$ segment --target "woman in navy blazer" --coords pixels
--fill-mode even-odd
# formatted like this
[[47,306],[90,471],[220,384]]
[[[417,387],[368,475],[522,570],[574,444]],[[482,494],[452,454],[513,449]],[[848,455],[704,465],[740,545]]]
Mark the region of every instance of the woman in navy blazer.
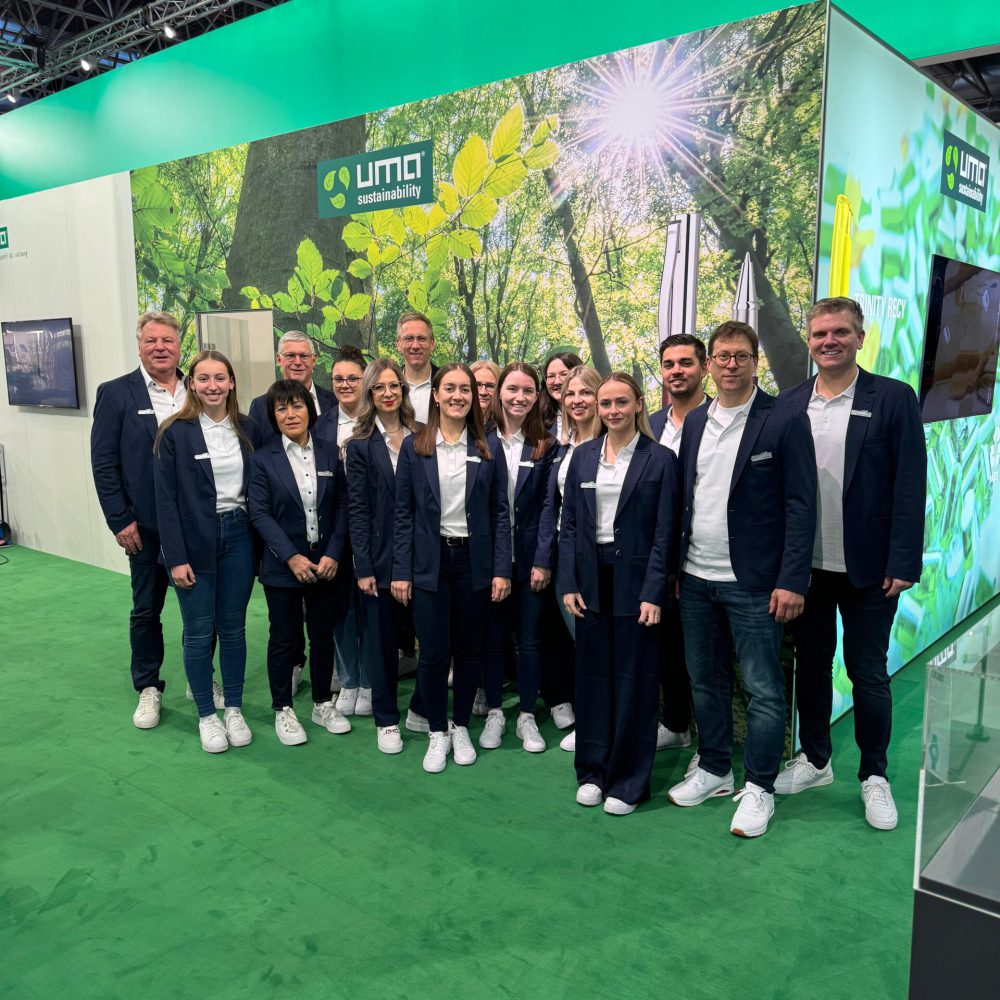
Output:
[[[430,726],[430,740],[422,767],[431,774],[443,770],[450,751],[458,764],[473,764],[477,758],[467,730],[480,671],[481,637],[490,600],[501,601],[510,593],[511,543],[504,465],[487,446],[472,372],[462,363],[440,367],[432,382],[432,398],[427,425],[403,442],[396,474],[395,545],[391,590],[394,597],[406,606],[413,599],[415,623],[421,650],[417,679]],[[448,665],[454,656],[453,724],[447,725]]]
[[675,455],[652,438],[639,385],[626,373],[613,373],[604,379],[598,391],[598,411],[607,430],[603,436],[577,447],[570,462],[563,499],[558,576],[565,606],[576,619],[577,674],[576,741],[577,802],[591,807],[604,801],[604,812],[625,816],[648,797],[659,714],[658,669],[661,612],[667,598],[667,582],[677,514],[678,481]]
[[269,624],[267,663],[276,734],[283,745],[301,745],[308,737],[293,709],[293,669],[301,662],[303,617],[309,639],[309,658],[313,703],[311,720],[333,734],[351,731],[350,722],[336,710],[331,698],[334,652],[331,622],[337,618],[339,589],[333,585],[346,545],[347,521],[346,486],[336,447],[310,434],[318,418],[311,394],[299,381],[281,380],[268,389],[265,412],[276,435],[253,456],[249,484],[249,511],[251,523],[265,544],[259,574],[268,606]]
[[346,443],[346,457],[350,536],[365,628],[368,669],[371,679],[378,750],[388,754],[400,753],[403,747],[399,726],[400,716],[397,702],[400,640],[409,610],[393,599],[390,591],[394,550],[394,520],[397,464],[403,441],[419,428],[409,398],[409,388],[396,361],[380,357],[367,366],[361,386],[361,403],[353,436]]
[[487,437],[489,449],[505,464],[508,504],[512,529],[513,573],[511,599],[491,606],[487,621],[483,676],[488,715],[478,745],[485,750],[499,748],[507,723],[501,706],[504,671],[504,639],[511,630],[517,633],[517,676],[520,706],[515,732],[527,752],[542,753],[547,747],[535,720],[535,709],[540,687],[542,591],[549,581],[549,574],[534,567],[540,519],[555,441],[546,431],[541,417],[538,375],[530,365],[514,361],[502,369],[488,415],[497,429]]
[[[257,425],[239,413],[234,372],[228,359],[216,351],[201,351],[190,366],[188,395],[180,411],[160,426],[154,445],[154,480],[162,556],[178,598],[184,626],[184,666],[199,715],[199,732],[203,749],[214,753],[251,743],[251,733],[241,713],[246,657],[245,616],[254,581],[254,550],[245,501],[252,449],[260,442]],[[217,636],[225,702],[224,722],[220,722],[213,702],[212,679],[213,636]]]

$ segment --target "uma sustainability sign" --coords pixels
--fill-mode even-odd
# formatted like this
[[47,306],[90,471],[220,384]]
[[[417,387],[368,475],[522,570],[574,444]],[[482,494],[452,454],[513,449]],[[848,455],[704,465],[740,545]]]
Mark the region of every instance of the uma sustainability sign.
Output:
[[363,154],[320,162],[317,167],[318,206],[320,219],[433,202],[433,141],[424,141]]
[[982,211],[986,212],[989,172],[989,156],[964,141],[945,129],[943,135],[943,155],[940,193]]

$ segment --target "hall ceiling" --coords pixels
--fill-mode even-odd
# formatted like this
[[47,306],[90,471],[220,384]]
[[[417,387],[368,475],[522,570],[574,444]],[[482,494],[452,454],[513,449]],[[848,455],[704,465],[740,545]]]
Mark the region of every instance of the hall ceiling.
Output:
[[917,64],[937,82],[995,123],[1000,124],[1000,45],[984,50],[974,50],[968,53],[959,53],[944,57],[917,60]]
[[[124,0],[5,0],[0,5],[0,114],[69,87],[85,79],[274,6],[285,0],[159,0],[155,3]],[[88,72],[80,61],[85,59],[93,68]]]

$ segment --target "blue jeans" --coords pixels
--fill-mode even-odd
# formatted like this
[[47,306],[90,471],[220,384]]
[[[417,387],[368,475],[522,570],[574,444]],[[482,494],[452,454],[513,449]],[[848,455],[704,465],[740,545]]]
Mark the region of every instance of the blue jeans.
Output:
[[254,561],[252,540],[246,511],[238,509],[217,515],[216,556],[214,569],[195,571],[195,585],[189,590],[175,587],[184,627],[183,648],[185,669],[199,715],[204,717],[215,713],[212,691],[212,635],[217,635],[222,682],[226,707],[241,707],[246,663],[245,617],[254,582]]
[[783,628],[769,612],[770,590],[748,589],[735,582],[713,582],[685,573],[681,577],[680,608],[686,657],[699,732],[698,747],[701,768],[719,777],[730,771],[733,746],[731,688],[723,673],[717,648],[721,629],[730,628],[735,655],[749,698],[747,713],[747,736],[744,750],[746,779],[772,793],[784,746],[786,718],[785,684],[780,655]]

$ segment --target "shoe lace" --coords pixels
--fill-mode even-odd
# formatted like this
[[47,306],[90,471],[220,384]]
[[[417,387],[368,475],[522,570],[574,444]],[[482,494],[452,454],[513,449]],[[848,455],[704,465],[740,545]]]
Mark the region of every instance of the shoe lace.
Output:
[[521,723],[522,738],[541,738],[539,729],[536,720],[532,718],[526,718]]
[[760,812],[764,810],[764,792],[744,786],[733,798],[734,803],[746,799],[749,801],[743,803],[744,807],[748,805],[755,811]]
[[888,793],[888,785],[880,783],[870,783],[868,786],[868,793],[867,800],[869,804],[882,808],[888,808],[890,803],[890,797]]
[[437,752],[445,752],[448,744],[448,734],[442,733],[435,733],[430,735],[429,746],[429,750]]
[[150,709],[156,704],[158,692],[156,688],[150,687],[140,691],[139,702],[139,707],[143,710]]

